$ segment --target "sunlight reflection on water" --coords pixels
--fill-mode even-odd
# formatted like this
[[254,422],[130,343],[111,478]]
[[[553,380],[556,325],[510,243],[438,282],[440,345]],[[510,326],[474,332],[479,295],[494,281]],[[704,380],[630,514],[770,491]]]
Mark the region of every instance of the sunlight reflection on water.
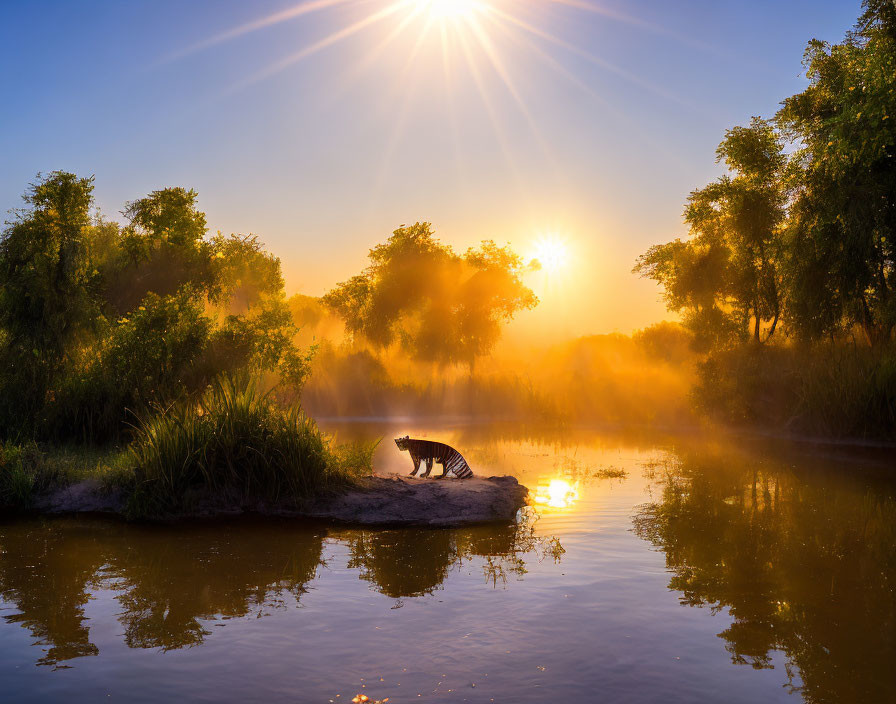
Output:
[[534,491],[534,502],[535,506],[557,509],[569,509],[579,500],[579,492],[577,486],[562,478],[553,478],[548,480],[540,480]]

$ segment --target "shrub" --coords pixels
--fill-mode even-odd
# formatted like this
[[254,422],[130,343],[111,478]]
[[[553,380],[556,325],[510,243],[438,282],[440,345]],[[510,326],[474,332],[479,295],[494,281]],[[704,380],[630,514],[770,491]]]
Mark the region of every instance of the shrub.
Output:
[[374,445],[333,447],[328,437],[297,407],[285,409],[274,403],[270,393],[261,392],[255,380],[245,375],[217,380],[196,402],[181,402],[145,418],[136,430],[136,437],[130,447],[136,482],[129,512],[136,517],[176,513],[187,508],[189,503],[204,496],[237,501],[293,502],[349,484],[354,477],[370,470]]
[[700,410],[708,416],[732,423],[747,423],[829,437],[847,437],[889,439],[896,438],[896,356],[890,351],[836,342],[805,346],[748,346],[715,352],[698,366],[698,380],[694,390],[694,399]]
[[0,515],[27,511],[33,504],[36,495],[50,486],[54,479],[54,472],[47,463],[43,454],[35,443],[20,445],[7,442],[0,444]]

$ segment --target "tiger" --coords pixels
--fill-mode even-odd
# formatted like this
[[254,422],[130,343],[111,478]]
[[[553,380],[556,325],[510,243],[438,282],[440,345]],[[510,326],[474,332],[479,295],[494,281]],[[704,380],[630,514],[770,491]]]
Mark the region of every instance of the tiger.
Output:
[[461,454],[453,448],[443,443],[428,440],[412,439],[406,436],[402,438],[396,438],[395,443],[400,451],[409,451],[414,467],[409,476],[415,476],[419,470],[421,461],[426,461],[426,470],[420,477],[429,477],[434,463],[443,465],[443,473],[435,478],[445,478],[450,471],[458,479],[473,477],[473,472]]

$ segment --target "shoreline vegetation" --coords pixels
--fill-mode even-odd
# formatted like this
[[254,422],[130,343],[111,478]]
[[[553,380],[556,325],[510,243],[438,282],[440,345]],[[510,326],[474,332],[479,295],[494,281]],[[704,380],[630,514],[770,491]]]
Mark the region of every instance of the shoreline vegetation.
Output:
[[369,251],[366,267],[322,296],[286,295],[280,262],[255,235],[210,233],[195,190],[169,186],[125,204],[122,223],[107,219],[94,208],[94,179],[60,171],[38,176],[0,235],[0,515],[29,507],[42,492],[79,478],[92,478],[128,494],[130,516],[149,517],[182,512],[196,493],[210,492],[236,503],[298,501],[347,489],[370,471],[373,445],[338,446],[316,426],[314,417],[429,417],[449,415],[550,426],[669,427],[714,424],[765,433],[875,443],[896,442],[896,6],[890,0],[865,0],[857,25],[839,45],[812,40],[806,49],[807,88],[784,101],[777,115],[728,130],[716,153],[728,173],[689,195],[683,216],[689,235],[648,249],[633,271],[660,284],[668,308],[681,322],[661,322],[629,335],[591,335],[573,339],[501,338],[514,316],[539,304],[526,279],[542,265],[488,239],[462,253],[440,241],[426,221],[402,226]]

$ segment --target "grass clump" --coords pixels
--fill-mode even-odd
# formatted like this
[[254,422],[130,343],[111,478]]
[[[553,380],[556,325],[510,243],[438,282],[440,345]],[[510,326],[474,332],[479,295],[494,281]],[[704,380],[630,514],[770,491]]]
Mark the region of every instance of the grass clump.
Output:
[[55,468],[47,462],[44,454],[35,443],[17,444],[10,442],[0,443],[0,515],[16,514],[29,510],[38,494],[53,484],[57,480]]
[[174,514],[187,510],[195,499],[210,496],[231,501],[294,502],[349,485],[353,479],[371,470],[373,445],[333,446],[329,437],[298,407],[284,408],[276,403],[270,392],[261,392],[256,381],[246,376],[219,379],[198,399],[177,403],[141,421],[129,448],[135,481],[128,512],[135,517]]

